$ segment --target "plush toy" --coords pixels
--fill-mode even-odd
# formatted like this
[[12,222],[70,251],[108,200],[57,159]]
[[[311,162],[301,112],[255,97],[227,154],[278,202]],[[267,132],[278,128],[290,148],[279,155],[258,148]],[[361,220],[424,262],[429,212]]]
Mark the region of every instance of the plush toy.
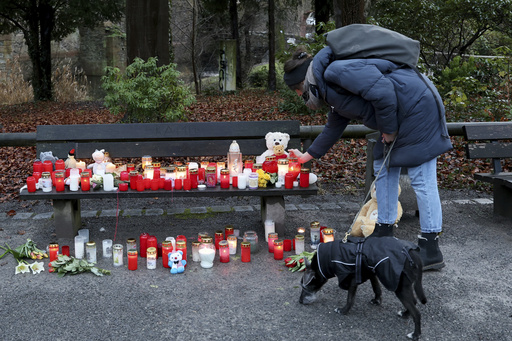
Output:
[[[373,233],[378,216],[378,212],[376,195],[375,186],[372,186],[371,193],[371,198],[362,208],[357,217],[354,221],[350,235],[358,237],[367,237]],[[397,218],[395,223],[398,223],[403,213],[402,207],[400,202],[398,202],[397,214]],[[399,192],[400,194],[400,187]]]
[[286,148],[282,145],[275,145],[273,148],[274,154],[276,158],[276,160],[279,159],[287,158],[288,155],[286,153],[284,149]]
[[187,264],[187,260],[183,260],[183,251],[179,250],[168,254],[169,259],[168,264],[170,268],[170,273],[172,274],[183,273],[185,269],[185,267],[183,267]]
[[265,137],[267,149],[264,153],[256,157],[256,163],[263,163],[268,155],[269,156],[275,155],[274,146],[283,146],[283,155],[289,155],[285,150],[287,148],[290,138],[289,134],[285,133],[277,132],[268,132]]
[[103,162],[105,157],[104,155],[104,151],[103,149],[101,150],[96,150],[92,155],[92,157],[95,162],[95,163],[88,165],[87,168],[90,169],[92,168],[94,174],[102,175],[105,174],[106,167],[106,163]]
[[68,158],[65,161],[65,168],[76,168],[75,151],[75,149],[71,149],[68,154]]

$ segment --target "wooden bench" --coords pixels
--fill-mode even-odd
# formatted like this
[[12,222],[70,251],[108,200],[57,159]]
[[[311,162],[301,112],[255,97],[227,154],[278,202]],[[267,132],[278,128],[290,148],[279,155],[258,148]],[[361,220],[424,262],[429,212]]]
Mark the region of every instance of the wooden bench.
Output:
[[466,145],[466,154],[468,159],[491,159],[492,163],[493,171],[489,173],[474,173],[475,179],[493,184],[494,214],[508,217],[512,217],[512,172],[502,172],[502,159],[512,158],[512,122],[505,123],[499,124],[468,124],[463,127],[464,138],[469,142]]
[[[244,157],[261,155],[266,149],[265,135],[269,132],[281,132],[290,134],[289,148],[301,148],[300,129],[300,121],[259,121],[255,122],[218,122],[127,124],[67,125],[45,125],[37,127],[36,143],[38,156],[45,151],[52,151],[53,155],[65,160],[70,150],[75,148],[75,159],[80,160],[87,159],[92,163],[91,155],[97,149],[108,151],[114,163],[117,158],[139,158],[145,155],[156,157],[190,158],[190,161],[199,161],[199,157],[211,157],[226,156],[232,141],[236,140]],[[179,197],[214,197],[259,196],[261,200],[261,215],[262,221],[269,219],[275,222],[276,232],[283,237],[285,226],[285,209],[284,196],[291,195],[309,196],[318,194],[318,187],[314,184],[306,188],[296,187],[289,189],[271,187],[258,189],[241,189],[230,187],[229,189],[209,188],[202,190],[174,190],[118,191],[91,190],[87,192],[69,190],[67,186],[63,192],[50,191],[45,193],[40,190],[30,194],[25,188],[21,191],[19,197],[24,200],[40,200],[49,199],[53,201],[54,219],[57,237],[62,238],[73,238],[81,226],[80,199],[125,198]]]

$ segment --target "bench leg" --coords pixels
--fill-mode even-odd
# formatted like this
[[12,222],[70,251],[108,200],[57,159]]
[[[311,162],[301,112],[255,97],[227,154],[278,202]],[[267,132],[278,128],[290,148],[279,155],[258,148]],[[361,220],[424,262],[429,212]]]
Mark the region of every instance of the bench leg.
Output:
[[55,231],[57,238],[74,238],[81,226],[81,216],[80,201],[79,199],[69,200],[63,200],[53,199],[54,218],[55,226]]
[[498,183],[493,183],[493,200],[494,214],[497,215],[507,217],[512,217],[512,189],[508,188],[505,186]]
[[285,205],[283,196],[274,196],[270,197],[266,196],[261,198],[261,216],[263,223],[266,220],[270,220],[274,221],[275,226],[275,230],[280,238],[283,238],[285,233]]

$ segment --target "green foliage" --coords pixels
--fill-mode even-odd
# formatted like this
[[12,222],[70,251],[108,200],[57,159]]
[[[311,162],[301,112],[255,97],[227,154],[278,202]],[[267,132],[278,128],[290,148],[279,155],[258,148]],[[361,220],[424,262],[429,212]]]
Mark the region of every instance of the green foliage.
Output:
[[[248,82],[251,87],[262,88],[267,88],[268,82],[268,73],[269,71],[268,64],[260,65],[253,67],[248,76]],[[284,89],[288,87],[284,84],[283,76],[283,65],[279,63],[276,63],[276,89]]]
[[279,91],[280,96],[282,100],[279,102],[278,109],[281,112],[289,112],[293,114],[300,115],[308,115],[313,116],[318,112],[308,108],[304,103],[303,99],[297,95],[298,94],[287,87]]
[[126,122],[170,122],[185,118],[186,112],[185,108],[194,102],[195,98],[179,78],[180,74],[176,69],[175,63],[158,67],[156,58],[150,57],[146,63],[138,57],[127,67],[123,75],[119,68],[107,67],[102,78],[102,88],[106,91],[105,104],[113,114],[124,112]]

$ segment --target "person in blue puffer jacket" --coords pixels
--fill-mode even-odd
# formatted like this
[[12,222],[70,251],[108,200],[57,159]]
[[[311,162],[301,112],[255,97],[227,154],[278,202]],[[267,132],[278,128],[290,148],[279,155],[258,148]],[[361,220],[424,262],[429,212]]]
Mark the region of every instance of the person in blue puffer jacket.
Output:
[[[351,120],[359,120],[366,126],[381,132],[382,138],[377,141],[374,151],[374,172],[377,177],[375,183],[378,208],[378,219],[372,236],[393,236],[393,229],[397,215],[399,188],[399,179],[402,167],[406,167],[417,199],[420,220],[421,234],[417,237],[424,270],[437,270],[446,266],[437,241],[442,230],[442,212],[437,183],[437,157],[452,148],[447,128],[444,109],[440,95],[428,78],[409,66],[399,65],[385,59],[352,59],[336,60],[330,47],[325,47],[313,57],[300,48],[296,50],[291,59],[284,64],[284,82],[302,98],[310,109],[319,109],[324,105],[331,107],[325,127],[304,154],[295,148],[290,151],[303,163],[322,156],[336,143]],[[389,156],[385,158],[385,151],[391,148]]]

